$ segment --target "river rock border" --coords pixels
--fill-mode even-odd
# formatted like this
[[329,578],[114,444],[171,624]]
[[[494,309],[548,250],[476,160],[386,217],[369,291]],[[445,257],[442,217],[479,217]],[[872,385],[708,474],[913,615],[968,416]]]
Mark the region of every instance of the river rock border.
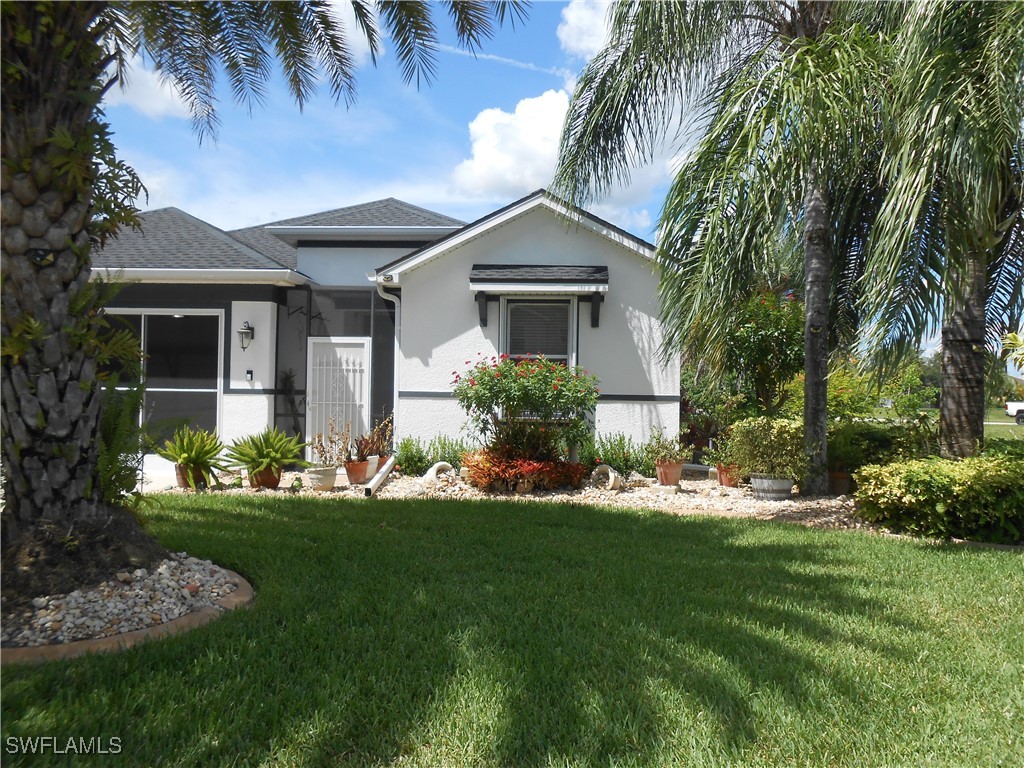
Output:
[[214,601],[214,607],[208,606],[158,625],[111,636],[38,646],[0,648],[0,667],[12,664],[30,664],[72,658],[88,654],[120,652],[147,641],[172,636],[206,625],[227,612],[250,605],[254,598],[254,591],[248,581],[235,572],[224,569],[237,585],[236,589],[227,595]]

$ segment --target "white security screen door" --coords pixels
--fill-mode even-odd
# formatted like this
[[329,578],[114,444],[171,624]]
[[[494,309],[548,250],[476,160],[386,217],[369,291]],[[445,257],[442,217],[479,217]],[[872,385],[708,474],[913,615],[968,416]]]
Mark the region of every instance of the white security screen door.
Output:
[[352,438],[368,432],[370,385],[370,337],[312,337],[308,340],[306,441],[311,441],[319,433],[328,434],[328,422],[332,419],[339,434],[349,422]]

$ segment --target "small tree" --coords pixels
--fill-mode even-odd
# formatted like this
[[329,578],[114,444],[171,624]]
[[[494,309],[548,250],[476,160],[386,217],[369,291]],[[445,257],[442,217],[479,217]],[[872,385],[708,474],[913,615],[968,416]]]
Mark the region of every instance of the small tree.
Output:
[[786,384],[804,367],[804,328],[803,305],[791,292],[780,296],[772,292],[761,292],[750,297],[742,308],[738,325],[727,337],[727,362],[742,378],[744,386],[751,389],[760,411],[767,416],[775,415],[787,400]]
[[484,358],[463,374],[453,371],[453,393],[487,448],[503,458],[519,458],[544,461],[557,458],[564,448],[581,442],[589,433],[589,418],[596,406],[598,397],[597,378],[586,371],[539,357],[535,359],[511,358],[504,354],[499,357]]

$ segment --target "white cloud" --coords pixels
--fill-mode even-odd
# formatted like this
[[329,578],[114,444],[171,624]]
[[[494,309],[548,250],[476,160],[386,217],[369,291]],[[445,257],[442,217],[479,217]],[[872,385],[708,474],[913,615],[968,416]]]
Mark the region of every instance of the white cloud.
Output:
[[128,63],[124,80],[110,89],[105,96],[104,103],[109,106],[127,106],[151,118],[173,117],[184,118],[189,116],[188,108],[175,87],[170,83],[162,79],[160,75],[146,67],[139,56],[135,56]]
[[515,197],[549,184],[556,165],[560,134],[568,103],[566,91],[549,90],[540,96],[519,101],[513,114],[497,108],[482,110],[469,125],[472,157],[461,162],[452,172],[453,185],[460,191],[495,198]]
[[[356,67],[362,67],[369,63],[371,58],[371,52],[369,44],[361,29],[357,24],[352,4],[347,0],[331,0],[330,5],[335,14],[339,19],[342,25],[346,40],[349,44],[349,49]],[[380,27],[374,13],[374,25],[379,31]]]
[[589,60],[602,48],[606,40],[608,32],[607,14],[609,9],[609,3],[605,0],[573,0],[561,11],[562,20],[557,28],[557,34],[562,50],[583,60]]

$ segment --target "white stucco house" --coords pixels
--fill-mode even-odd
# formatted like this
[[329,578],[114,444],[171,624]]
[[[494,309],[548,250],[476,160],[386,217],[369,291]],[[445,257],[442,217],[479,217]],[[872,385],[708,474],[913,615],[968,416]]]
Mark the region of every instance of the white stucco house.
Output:
[[174,207],[144,213],[142,232],[126,232],[94,256],[94,273],[129,282],[108,311],[139,332],[145,356],[147,390],[144,418],[163,425],[184,421],[216,430],[226,442],[275,424],[308,440],[332,418],[363,432],[378,418],[393,413],[396,437],[458,435],[466,418],[451,394],[452,374],[479,355],[543,355],[581,366],[599,376],[601,393],[594,420],[597,433],[625,433],[641,441],[658,428],[674,434],[679,429],[679,360],[660,358],[661,339],[654,246],[586,212],[575,211],[542,189],[470,224],[391,198],[226,233]]

